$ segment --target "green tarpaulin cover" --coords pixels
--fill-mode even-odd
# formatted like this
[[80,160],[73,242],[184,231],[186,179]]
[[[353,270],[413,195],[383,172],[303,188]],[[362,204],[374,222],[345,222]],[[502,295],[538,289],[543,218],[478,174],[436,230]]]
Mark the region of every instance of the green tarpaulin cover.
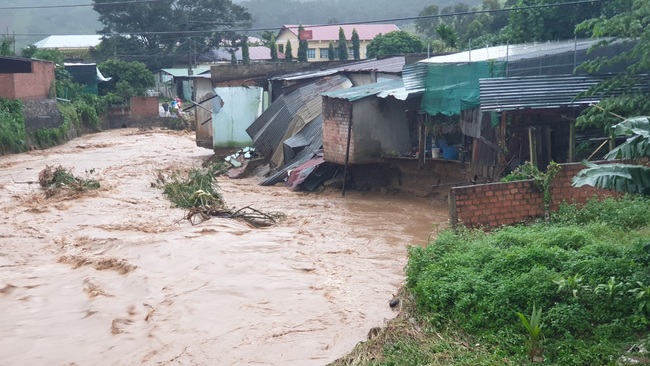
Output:
[[474,108],[480,105],[479,94],[479,79],[505,76],[506,62],[483,61],[479,62],[444,64],[437,64],[433,63],[428,66],[426,89],[423,95],[421,109],[433,116],[440,114],[448,116],[457,115],[463,110]]

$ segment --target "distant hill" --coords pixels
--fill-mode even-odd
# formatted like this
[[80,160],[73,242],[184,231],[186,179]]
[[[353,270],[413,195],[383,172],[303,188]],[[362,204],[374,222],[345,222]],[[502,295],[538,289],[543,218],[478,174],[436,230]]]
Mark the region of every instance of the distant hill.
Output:
[[[347,22],[416,16],[424,7],[436,3],[440,8],[462,2],[474,7],[482,0],[440,0],[434,1],[412,0],[245,0],[233,1],[248,8],[254,18],[254,27],[279,27],[285,24],[316,24],[332,22]],[[17,51],[52,34],[94,34],[104,26],[98,21],[98,15],[90,6],[80,7],[39,9],[0,10],[0,34],[16,34]],[[66,5],[88,3],[92,0],[0,0],[0,8],[24,6]]]
[[472,7],[480,4],[482,0],[436,0],[432,1],[420,0],[299,0],[243,0],[237,2],[241,5],[247,7],[253,16],[256,27],[273,27],[285,24],[323,24],[331,22],[348,22],[409,17],[417,16],[425,7],[434,4],[442,8],[464,2]]

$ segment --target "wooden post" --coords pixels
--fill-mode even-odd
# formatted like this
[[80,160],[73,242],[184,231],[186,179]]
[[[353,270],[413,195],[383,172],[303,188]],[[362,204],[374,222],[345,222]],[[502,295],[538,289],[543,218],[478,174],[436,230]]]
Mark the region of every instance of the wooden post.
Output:
[[418,149],[419,153],[418,158],[418,166],[420,170],[424,167],[425,159],[425,148],[426,134],[425,136],[426,129],[426,125],[424,124],[424,120],[427,116],[421,113],[418,117],[418,130],[419,140]]
[[[498,138],[498,144],[501,149],[504,149],[506,144],[507,117],[506,111],[501,111],[501,120]],[[505,154],[497,154],[498,166],[505,167],[506,162],[506,158]]]
[[456,199],[455,194],[453,189],[449,192],[448,200],[450,211],[450,216],[449,218],[451,227],[456,229],[458,222],[457,210],[456,203]]
[[574,162],[575,156],[575,141],[576,135],[575,124],[575,120],[574,120],[570,122],[569,131],[569,143],[568,158],[568,162],[570,163]]
[[528,133],[529,141],[530,161],[533,166],[537,166],[538,159],[537,158],[537,140],[536,131],[535,127],[529,127]]
[[345,162],[343,180],[342,193],[343,198],[346,193],[346,185],[348,168],[349,164],[349,160],[351,140],[351,136],[353,121],[353,107],[351,103],[349,105],[350,110],[349,117],[349,121],[347,137],[347,142]]

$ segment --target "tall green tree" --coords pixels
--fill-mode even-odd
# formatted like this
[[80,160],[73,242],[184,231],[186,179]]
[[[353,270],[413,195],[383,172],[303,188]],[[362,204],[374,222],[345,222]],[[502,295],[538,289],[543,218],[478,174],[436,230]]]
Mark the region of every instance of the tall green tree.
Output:
[[250,64],[251,60],[250,59],[250,54],[249,47],[247,41],[244,41],[242,45],[242,63],[246,65]]
[[453,26],[443,22],[444,23],[440,23],[436,29],[436,32],[440,40],[444,43],[447,51],[454,51],[457,49],[459,40],[456,31]]
[[[633,42],[630,49],[610,57],[604,56],[583,64],[579,67],[593,73],[599,73],[603,68],[613,65],[628,65],[625,72],[596,86],[589,91],[590,94],[606,96],[597,107],[588,108],[577,120],[577,125],[587,125],[601,127],[607,129],[612,125],[619,122],[613,114],[626,116],[633,115],[650,115],[650,95],[638,92],[634,87],[640,79],[638,75],[650,73],[650,2],[643,0],[611,0],[603,9],[603,16],[583,22],[578,26],[578,30],[589,32],[594,38],[607,39],[595,47],[613,42]],[[614,97],[611,91],[616,91]]]
[[287,62],[291,62],[293,61],[292,46],[290,41],[288,39],[286,44],[285,51],[285,61]]
[[278,52],[276,40],[275,35],[272,35],[271,37],[270,46],[269,44],[270,51],[271,61],[275,62],[278,61]]
[[[435,37],[436,33],[435,30],[440,22],[440,18],[436,17],[432,17],[428,18],[423,18],[415,20],[416,31],[426,37],[431,38]],[[421,16],[435,16],[439,15],[439,7],[436,5],[429,5],[421,11],[418,15]]]
[[308,48],[308,44],[307,40],[304,40],[301,38],[304,32],[304,28],[301,23],[299,26],[298,32],[299,36],[299,44],[297,53],[298,61],[301,62],[306,62],[308,61],[307,54]]
[[137,61],[129,62],[116,59],[111,59],[97,65],[102,74],[107,77],[111,77],[111,81],[99,83],[99,91],[101,95],[105,95],[109,93],[117,94],[125,98],[132,96],[141,96],[145,94],[146,90],[155,85],[155,81],[154,74],[149,70],[145,64]]
[[[611,2],[616,2],[621,0],[611,0],[599,2],[585,2],[581,4],[566,6],[559,6],[543,8],[525,9],[510,11],[509,20],[506,32],[510,43],[520,43],[534,41],[542,41],[572,39],[576,34],[576,26],[586,20],[606,16],[604,4]],[[567,3],[563,0],[518,0],[512,4],[514,9],[540,5]],[[578,36],[586,36],[586,33],[578,32]]]
[[353,28],[351,39],[352,46],[353,50],[354,60],[360,60],[360,41],[359,36],[355,28]]
[[419,37],[410,34],[404,31],[394,31],[386,34],[376,36],[370,43],[367,48],[367,57],[370,58],[380,57],[389,55],[415,53],[423,52],[426,48],[425,44]]
[[341,60],[347,60],[349,55],[348,56],[347,41],[345,34],[345,33],[342,27],[339,28],[338,50],[338,58]]
[[332,61],[335,60],[335,56],[336,57],[334,44],[331,40],[329,43],[328,52],[328,60]]
[[[121,33],[129,36],[123,37],[109,37],[102,41],[110,43],[105,47],[101,47],[95,52],[96,56],[104,58],[117,57],[144,62],[153,68],[159,68],[187,60],[188,54],[201,53],[222,45],[234,45],[241,36],[228,30],[250,27],[252,18],[246,8],[235,4],[230,0],[162,0],[154,2],[126,4],[121,0],[93,0],[94,9],[99,15],[99,19],[104,26],[101,33]],[[219,29],[224,30],[206,34],[192,34],[191,38],[182,32],[204,30],[206,29]]]
[[603,82],[591,89],[589,93],[605,97],[599,104],[586,110],[577,120],[577,125],[595,125],[606,128],[612,136],[631,136],[625,142],[608,153],[605,158],[609,160],[619,159],[636,162],[637,165],[615,163],[602,165],[591,165],[580,173],[574,180],[575,186],[588,185],[625,192],[650,194],[650,168],[638,164],[642,158],[646,159],[650,158],[650,117],[638,117],[620,121],[618,116],[650,114],[650,94],[639,93],[634,87],[639,81],[639,75],[650,73],[650,2],[643,0],[613,0],[604,4],[603,13],[614,14],[585,21],[578,26],[578,30],[590,32],[594,38],[605,39],[600,45],[622,40],[633,41],[631,49],[611,57],[601,57],[580,66],[592,72],[597,72],[608,66],[620,64],[628,65],[625,73]]
[[0,56],[14,56],[14,51],[13,53],[12,47],[13,41],[10,39],[5,37],[0,44]]

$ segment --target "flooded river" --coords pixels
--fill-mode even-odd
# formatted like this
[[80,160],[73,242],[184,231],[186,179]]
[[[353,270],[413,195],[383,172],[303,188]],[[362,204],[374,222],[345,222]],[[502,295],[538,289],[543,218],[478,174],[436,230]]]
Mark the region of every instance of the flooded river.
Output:
[[[369,328],[379,326],[396,314],[386,305],[403,282],[407,244],[424,244],[434,224],[444,225],[447,219],[446,206],[398,196],[363,195],[356,191],[343,198],[335,191],[316,194],[293,192],[280,185],[275,187],[258,187],[255,177],[237,181],[221,177],[218,184],[228,205],[284,212],[288,218],[278,226],[256,230],[239,221],[216,218],[195,226],[183,220],[183,210],[172,208],[159,189],[151,188],[157,171],[200,165],[212,152],[195,146],[191,134],[123,129],[86,136],[49,150],[0,157],[0,365],[325,365],[351,350],[356,343],[365,339]],[[47,166],[60,164],[81,176],[93,168],[103,187],[80,197],[45,199],[36,181],[41,170]]]

